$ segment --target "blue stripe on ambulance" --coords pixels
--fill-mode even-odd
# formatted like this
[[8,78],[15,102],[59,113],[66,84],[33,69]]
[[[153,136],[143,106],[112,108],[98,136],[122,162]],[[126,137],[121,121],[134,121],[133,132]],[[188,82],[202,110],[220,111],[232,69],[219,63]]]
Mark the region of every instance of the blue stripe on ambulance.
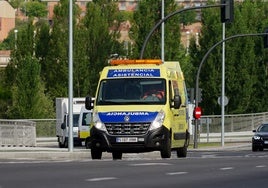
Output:
[[100,120],[104,123],[122,123],[122,122],[126,123],[126,122],[130,123],[135,122],[135,123],[148,122],[152,122],[156,117],[158,113],[159,112],[145,112],[139,111],[141,112],[114,112],[98,113]]
[[125,77],[160,77],[160,69],[111,69],[113,70],[108,70],[107,78]]

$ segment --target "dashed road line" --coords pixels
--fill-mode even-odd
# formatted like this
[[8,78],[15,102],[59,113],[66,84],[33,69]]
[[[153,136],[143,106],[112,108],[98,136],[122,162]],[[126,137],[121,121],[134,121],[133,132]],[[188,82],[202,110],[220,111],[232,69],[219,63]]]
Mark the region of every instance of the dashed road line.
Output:
[[166,173],[166,175],[171,175],[169,176],[177,175],[181,175],[188,174],[188,172],[168,172],[170,173]]
[[256,168],[265,168],[267,166],[265,165],[260,165],[256,166]]
[[232,167],[222,167],[224,168],[220,168],[220,170],[231,170],[235,168]]
[[114,180],[119,178],[113,177],[99,177],[101,178],[96,178],[86,179],[86,181],[94,182],[101,181]]
[[138,163],[134,164],[129,164],[129,166],[163,166],[172,165],[169,163]]

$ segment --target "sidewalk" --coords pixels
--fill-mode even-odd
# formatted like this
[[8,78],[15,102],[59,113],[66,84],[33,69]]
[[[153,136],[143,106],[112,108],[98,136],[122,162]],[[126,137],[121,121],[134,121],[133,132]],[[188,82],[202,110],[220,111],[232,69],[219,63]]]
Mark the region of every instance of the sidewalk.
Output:
[[[1,160],[5,159],[26,160],[55,160],[59,161],[74,160],[84,160],[91,159],[91,156],[90,149],[78,148],[74,147],[72,152],[67,149],[69,148],[58,148],[54,146],[50,147],[46,146],[47,147],[0,147],[0,158]],[[199,147],[195,149],[191,148],[187,148],[189,152],[200,151],[213,151],[236,150],[249,150],[251,145],[249,144],[251,143],[225,143],[224,147],[220,146],[214,147],[213,146]],[[110,153],[104,152],[103,154],[103,158],[106,159],[111,159],[112,157]],[[144,155],[155,156],[159,157],[159,152],[152,152],[148,153],[144,153]],[[127,154],[130,155],[132,154]]]

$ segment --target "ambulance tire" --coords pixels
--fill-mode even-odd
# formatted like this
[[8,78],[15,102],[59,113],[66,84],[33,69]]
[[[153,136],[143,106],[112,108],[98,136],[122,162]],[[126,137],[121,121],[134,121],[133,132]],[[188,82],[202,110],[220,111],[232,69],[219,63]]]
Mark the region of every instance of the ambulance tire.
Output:
[[122,152],[112,152],[113,161],[114,160],[121,160],[122,158]]
[[187,130],[186,136],[187,134],[185,142],[183,147],[177,149],[177,157],[180,158],[185,158],[187,155],[187,149],[189,145],[190,139],[190,135],[188,131]]
[[177,157],[180,158],[185,158],[187,155],[187,146],[183,146],[185,147],[178,148],[177,151]]
[[92,147],[91,150],[91,158],[94,159],[101,159],[102,157],[102,150],[98,149],[99,148]]
[[171,140],[172,139],[168,138],[167,142],[160,152],[161,156],[161,158],[170,158],[171,156]]

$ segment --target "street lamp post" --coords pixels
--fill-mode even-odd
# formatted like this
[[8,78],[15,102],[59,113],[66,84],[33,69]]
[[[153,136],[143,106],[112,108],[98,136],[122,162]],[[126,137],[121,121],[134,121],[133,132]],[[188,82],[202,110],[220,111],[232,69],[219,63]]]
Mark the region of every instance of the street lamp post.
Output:
[[17,50],[17,36],[18,30],[16,29],[14,30],[15,36],[15,50]]

